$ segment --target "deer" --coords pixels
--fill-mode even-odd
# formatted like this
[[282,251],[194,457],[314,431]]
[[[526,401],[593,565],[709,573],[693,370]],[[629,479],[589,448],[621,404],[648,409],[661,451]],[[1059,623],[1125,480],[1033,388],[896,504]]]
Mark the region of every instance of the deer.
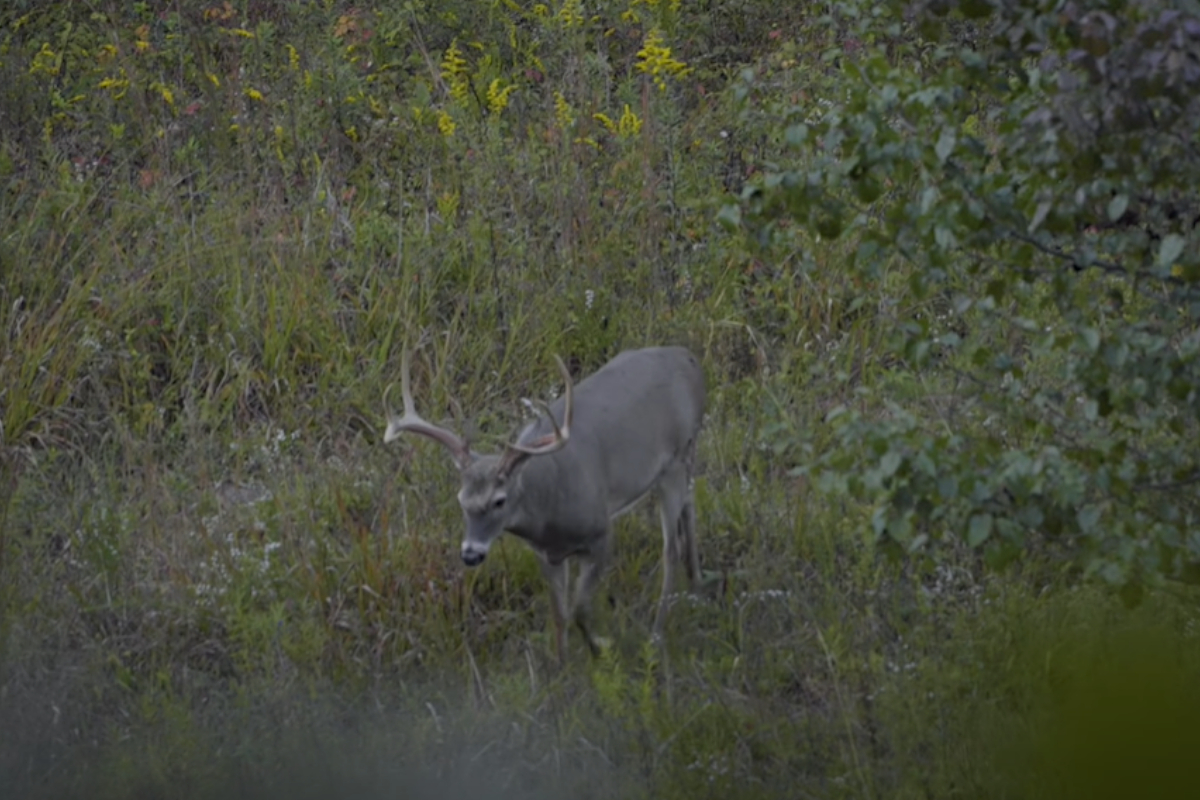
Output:
[[[677,561],[682,561],[690,586],[701,580],[692,481],[706,398],[704,373],[697,359],[684,347],[653,347],[622,352],[575,386],[562,359],[554,356],[566,388],[552,404],[537,401],[540,412],[499,454],[474,453],[467,439],[418,416],[411,393],[409,352],[403,352],[401,370],[403,413],[397,416],[388,404],[389,384],[382,398],[386,415],[385,445],[408,433],[427,437],[446,447],[458,470],[461,484],[457,497],[466,521],[460,557],[468,569],[482,565],[494,541],[508,531],[534,550],[549,586],[556,652],[560,665],[566,662],[568,624],[574,622],[594,658],[611,644],[593,633],[591,603],[599,581],[611,562],[613,522],[657,489],[663,540],[662,588],[653,625],[652,640],[661,643]],[[569,558],[580,565],[572,603],[569,598]]]

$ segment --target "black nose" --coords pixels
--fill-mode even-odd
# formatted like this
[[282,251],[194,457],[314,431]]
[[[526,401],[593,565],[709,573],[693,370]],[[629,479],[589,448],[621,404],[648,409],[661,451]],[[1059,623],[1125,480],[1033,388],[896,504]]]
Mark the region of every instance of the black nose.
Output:
[[481,552],[473,551],[464,551],[462,554],[462,559],[465,565],[469,567],[477,566],[485,560],[486,554]]

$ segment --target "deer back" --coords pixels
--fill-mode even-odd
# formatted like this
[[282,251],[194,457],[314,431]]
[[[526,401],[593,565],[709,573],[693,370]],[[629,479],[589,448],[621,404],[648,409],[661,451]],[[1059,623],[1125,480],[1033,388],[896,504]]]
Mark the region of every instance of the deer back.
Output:
[[[571,442],[559,452],[533,459],[518,474],[519,481],[540,495],[538,505],[545,511],[556,510],[551,516],[571,526],[607,524],[607,519],[647,493],[671,463],[686,456],[701,428],[706,393],[703,372],[695,357],[683,347],[657,347],[623,352],[575,386]],[[539,418],[520,432],[518,443],[533,442],[554,432],[549,420]],[[556,419],[562,419],[564,401],[561,397],[549,406]],[[595,519],[602,509],[603,519]]]

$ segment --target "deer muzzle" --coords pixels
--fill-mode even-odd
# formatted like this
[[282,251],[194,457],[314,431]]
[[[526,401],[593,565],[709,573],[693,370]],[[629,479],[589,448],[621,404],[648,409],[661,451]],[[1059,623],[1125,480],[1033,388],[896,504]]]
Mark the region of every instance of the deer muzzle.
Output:
[[462,543],[461,557],[463,562],[467,567],[475,567],[482,563],[485,559],[487,554],[487,550],[469,542]]

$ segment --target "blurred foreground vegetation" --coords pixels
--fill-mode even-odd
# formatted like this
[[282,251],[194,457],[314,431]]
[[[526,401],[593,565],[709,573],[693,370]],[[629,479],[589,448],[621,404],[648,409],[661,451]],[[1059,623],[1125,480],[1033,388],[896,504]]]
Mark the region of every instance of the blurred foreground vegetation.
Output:
[[[1093,260],[1146,259],[1102,326],[1073,313],[1111,289],[1080,256],[1050,288],[1036,279],[1060,243],[1039,240],[1014,257],[1000,236],[971,238],[963,177],[999,168],[967,157],[1011,144],[1004,96],[948,93],[937,114],[895,125],[891,100],[957,77],[949,63],[989,39],[974,5],[937,30],[897,7],[686,0],[517,1],[14,3],[0,17],[0,786],[17,797],[401,796],[692,797],[1028,797],[1173,796],[1199,743],[1200,612],[1185,578],[1192,538],[1191,258],[1182,212],[1151,239],[1126,212],[1192,201],[1195,184],[1159,169],[1101,186],[1056,217],[1034,191],[1070,177],[1020,162],[1028,191],[1006,209],[1074,235],[1081,208],[1121,226]],[[382,392],[412,346],[418,404],[430,420],[453,420],[497,447],[520,423],[519,398],[557,391],[553,353],[583,376],[624,347],[685,343],[705,362],[711,398],[696,487],[702,560],[718,591],[674,604],[665,655],[646,645],[657,590],[658,524],[650,509],[622,519],[599,624],[617,645],[594,662],[575,639],[565,671],[553,663],[546,590],[532,555],[510,540],[477,572],[460,567],[454,469],[433,443],[382,447]],[[1117,418],[1085,401],[1125,379],[1114,371],[1152,363],[1174,406],[1117,396]],[[1082,440],[1040,484],[1031,464],[1000,452],[1051,447],[1062,432]],[[1103,347],[1128,334],[1136,352],[1117,363]],[[1069,329],[1040,346],[1012,330]],[[1100,472],[1133,453],[1151,466]],[[994,378],[1008,399],[969,390]],[[987,273],[1011,257],[1025,272]],[[1113,20],[1146,9],[1114,4]]]

